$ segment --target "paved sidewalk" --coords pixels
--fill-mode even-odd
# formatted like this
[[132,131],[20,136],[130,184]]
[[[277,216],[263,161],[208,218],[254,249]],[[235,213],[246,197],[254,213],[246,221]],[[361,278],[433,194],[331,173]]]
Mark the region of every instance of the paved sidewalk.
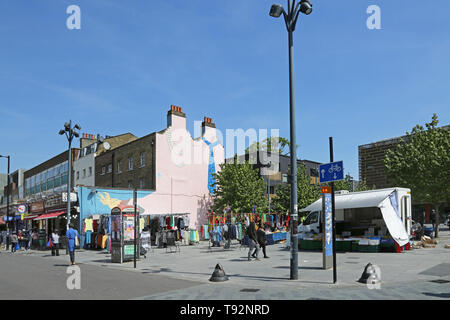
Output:
[[[82,265],[84,264],[139,273],[146,276],[163,275],[178,279],[197,281],[203,285],[142,298],[159,299],[308,299],[312,298],[331,299],[396,299],[408,297],[413,300],[419,296],[425,299],[449,299],[450,285],[446,283],[429,282],[435,280],[450,280],[450,249],[445,249],[444,245],[450,242],[449,232],[440,231],[442,235],[436,248],[423,248],[397,253],[368,253],[350,252],[337,254],[338,283],[332,284],[333,275],[332,269],[322,270],[322,253],[313,251],[299,251],[299,280],[290,280],[290,251],[285,248],[283,244],[277,244],[266,247],[270,259],[263,259],[261,254],[261,261],[247,261],[248,248],[234,243],[230,250],[208,247],[208,241],[196,245],[180,247],[180,252],[171,253],[164,249],[154,249],[148,253],[147,258],[139,260],[135,270],[132,262],[117,264],[111,263],[110,254],[105,251],[83,250],[76,251],[76,261]],[[368,262],[378,266],[381,270],[381,290],[369,290],[366,285],[357,282]],[[227,282],[215,283],[209,281],[217,263],[221,264],[229,278]],[[17,253],[46,257],[51,256],[49,251],[34,251],[25,253]],[[69,258],[62,249],[61,256],[55,258],[68,262]],[[254,292],[241,292],[242,289],[250,289]]]

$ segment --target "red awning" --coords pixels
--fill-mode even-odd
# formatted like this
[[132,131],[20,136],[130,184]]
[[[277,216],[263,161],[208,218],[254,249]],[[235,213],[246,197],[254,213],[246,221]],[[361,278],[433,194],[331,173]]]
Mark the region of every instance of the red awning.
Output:
[[67,212],[65,211],[67,210],[62,210],[64,211],[60,211],[49,213],[43,214],[36,218],[33,219],[35,220],[39,220],[46,219],[55,218]]

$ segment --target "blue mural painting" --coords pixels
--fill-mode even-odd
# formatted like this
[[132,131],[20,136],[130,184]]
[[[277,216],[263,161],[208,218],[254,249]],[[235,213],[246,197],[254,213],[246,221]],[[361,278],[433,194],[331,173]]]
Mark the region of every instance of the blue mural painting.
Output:
[[[110,214],[112,208],[128,203],[129,201],[133,199],[133,191],[131,190],[92,188],[94,187],[78,187],[78,197],[80,205],[80,221],[90,215],[105,214]],[[137,190],[137,197],[138,199],[142,198],[152,193],[154,191],[141,191]],[[140,208],[141,214],[144,213],[143,208]]]
[[203,137],[202,136],[202,140],[208,145],[209,149],[209,154],[208,175],[208,189],[211,194],[215,193],[216,185],[215,187],[216,180],[214,177],[215,169],[214,154],[213,150],[215,146],[219,145],[219,141],[212,143],[208,141]]
[[[78,187],[78,196],[80,208],[80,221],[79,230],[81,230],[83,220],[91,215],[108,215],[111,213],[111,209],[120,205],[124,205],[133,200],[133,190],[115,189],[107,189],[91,187]],[[154,191],[141,191],[137,190],[137,199],[142,198],[152,193]],[[145,209],[139,206],[140,214],[144,213]]]

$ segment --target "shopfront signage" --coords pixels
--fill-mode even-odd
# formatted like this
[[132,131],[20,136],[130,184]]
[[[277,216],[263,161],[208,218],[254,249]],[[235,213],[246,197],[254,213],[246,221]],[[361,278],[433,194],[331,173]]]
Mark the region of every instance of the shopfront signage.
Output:
[[39,202],[32,203],[31,206],[30,212],[33,213],[39,213],[44,211],[44,203],[43,201],[39,201]]
[[[72,202],[76,202],[77,200],[77,193],[75,193],[71,192],[70,195],[70,201]],[[67,192],[63,192],[62,195],[62,202],[67,202]]]
[[27,206],[25,205],[18,205],[17,210],[17,212],[21,214],[25,214],[27,211]]

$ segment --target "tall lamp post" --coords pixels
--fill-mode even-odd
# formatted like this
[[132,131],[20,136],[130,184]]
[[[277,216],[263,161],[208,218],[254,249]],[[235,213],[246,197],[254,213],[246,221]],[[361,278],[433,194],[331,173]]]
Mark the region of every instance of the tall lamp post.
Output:
[[295,29],[298,17],[300,12],[308,16],[312,11],[312,3],[308,0],[302,0],[296,4],[295,0],[288,0],[288,14],[281,5],[277,4],[272,5],[270,12],[270,16],[277,18],[283,14],[288,34],[289,56],[289,81],[290,103],[290,139],[291,181],[290,214],[291,236],[290,280],[294,280],[298,279],[298,232],[297,228],[298,224],[297,180],[297,165],[296,142],[295,108],[294,89],[293,55],[293,32]]
[[9,209],[10,187],[10,157],[9,155],[7,156],[0,155],[0,158],[6,158],[8,159],[7,170],[7,232],[9,233],[10,226],[9,215]]
[[60,135],[66,135],[69,144],[68,153],[68,171],[67,194],[67,221],[66,230],[70,229],[69,228],[70,221],[71,203],[70,194],[71,196],[71,175],[72,171],[71,156],[71,145],[73,138],[74,137],[78,138],[79,137],[79,133],[75,131],[75,129],[80,130],[81,130],[81,128],[79,124],[75,124],[74,128],[73,126],[72,128],[72,121],[70,120],[71,121],[65,123],[64,125],[64,129],[61,129],[59,132]]

